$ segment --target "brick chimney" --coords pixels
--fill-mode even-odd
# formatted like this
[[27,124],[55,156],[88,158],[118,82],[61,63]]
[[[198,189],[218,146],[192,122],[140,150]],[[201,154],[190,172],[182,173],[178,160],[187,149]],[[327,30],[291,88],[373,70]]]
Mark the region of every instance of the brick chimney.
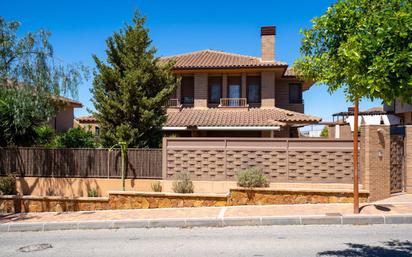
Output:
[[263,26],[265,27],[261,27],[261,57],[262,61],[274,61],[275,59],[275,43],[276,27],[274,26]]

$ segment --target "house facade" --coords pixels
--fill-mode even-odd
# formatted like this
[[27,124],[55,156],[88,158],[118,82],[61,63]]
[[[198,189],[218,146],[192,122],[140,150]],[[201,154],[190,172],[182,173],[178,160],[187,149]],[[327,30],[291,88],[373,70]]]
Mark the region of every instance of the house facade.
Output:
[[74,109],[77,108],[81,108],[84,106],[79,102],[65,97],[59,96],[55,97],[55,98],[59,106],[59,108],[55,116],[51,118],[48,122],[49,126],[55,130],[56,132],[61,133],[68,131],[71,128],[73,128],[74,113]]
[[399,99],[395,99],[391,105],[384,105],[384,110],[388,112],[390,112],[394,114],[400,118],[400,123],[406,125],[411,125],[412,123],[412,105],[403,102]]
[[174,61],[173,73],[180,78],[181,83],[169,101],[167,112],[167,121],[163,128],[165,135],[205,137],[298,137],[298,128],[305,125],[317,123],[322,119],[304,114],[304,104],[302,93],[313,85],[313,82],[300,80],[286,62],[276,61],[275,54],[276,26],[261,27],[261,57],[255,57],[212,50],[205,50],[167,57],[163,57],[161,61]]
[[78,117],[73,120],[73,126],[76,127],[80,127],[85,130],[88,131],[92,132],[96,137],[100,136],[100,127],[96,120],[93,116],[89,115],[85,116],[82,116]]
[[[354,124],[354,107],[349,107],[347,111],[343,112],[339,112],[332,115],[333,119],[333,122],[324,122],[319,124],[327,126],[328,130],[328,137],[331,139],[349,139],[353,138]],[[393,112],[384,110],[384,106],[380,106],[376,107],[373,107],[358,113],[358,124],[363,125],[383,125],[394,126],[399,125],[401,121],[400,117],[394,114]]]

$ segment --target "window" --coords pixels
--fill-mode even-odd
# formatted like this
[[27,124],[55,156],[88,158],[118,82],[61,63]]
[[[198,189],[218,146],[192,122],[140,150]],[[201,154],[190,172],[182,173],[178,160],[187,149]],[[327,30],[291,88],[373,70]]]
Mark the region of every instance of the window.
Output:
[[258,76],[248,76],[247,79],[247,95],[248,103],[260,104],[261,102],[261,78]]
[[231,76],[229,77],[228,78],[228,98],[240,98],[241,96],[241,77],[239,76]]
[[293,103],[297,104],[302,103],[302,85],[299,83],[295,83],[297,84],[289,84],[289,103]]
[[95,128],[95,135],[99,136],[100,134],[100,129],[97,125]]
[[220,103],[220,100],[222,92],[222,77],[209,77],[208,81],[209,95],[209,103],[216,104]]
[[184,76],[186,77],[182,77],[181,82],[181,103],[190,105],[194,103],[194,77],[190,76],[188,77]]

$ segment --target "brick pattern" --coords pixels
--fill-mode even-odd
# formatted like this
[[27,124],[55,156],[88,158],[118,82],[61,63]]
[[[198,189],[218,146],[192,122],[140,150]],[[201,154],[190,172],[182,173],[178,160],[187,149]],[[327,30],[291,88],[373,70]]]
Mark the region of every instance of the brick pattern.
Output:
[[167,178],[172,179],[176,173],[183,171],[189,172],[192,176],[194,180],[225,180],[226,177],[225,172],[225,154],[223,150],[211,150],[207,151],[203,150],[172,150],[167,152]]
[[320,182],[349,183],[353,182],[353,158],[352,151],[289,151],[289,181],[294,182],[303,182],[307,181]]
[[275,102],[275,106],[280,108],[289,110],[301,113],[304,113],[304,104],[290,104],[289,101],[289,83],[293,83],[298,81],[295,80],[276,80],[276,85]]
[[201,74],[195,74],[194,77],[194,107],[197,108],[207,108],[208,96],[208,75],[204,73],[199,73]]
[[[166,174],[165,179],[173,179],[177,173],[184,172],[189,172],[194,180],[226,180],[235,181],[237,172],[252,166],[260,167],[266,175],[269,180],[273,182],[286,182],[351,183],[353,180],[352,151],[347,149],[321,150],[312,149],[298,150],[289,150],[283,147],[276,149],[265,148],[259,149],[236,149],[221,147],[216,147],[213,149],[197,149],[183,148],[175,149],[165,148],[167,158],[165,164]],[[202,141],[197,143],[202,146]]]
[[225,153],[227,154],[226,158],[227,164],[226,162],[227,171],[226,175],[226,179],[231,180],[236,180],[236,174],[240,171],[252,166],[261,167],[266,175],[270,181],[284,182],[288,182],[287,171],[287,155],[286,151],[258,151],[236,150],[229,150]]
[[404,166],[403,168],[404,148],[404,140],[403,136],[397,135],[393,135],[390,139],[390,189],[391,193],[395,193],[403,191],[403,172]]
[[275,58],[275,35],[262,35],[261,38],[261,51],[262,61],[273,61]]
[[367,126],[363,125],[361,129],[361,140],[360,164],[362,172],[362,179],[364,188],[370,192],[370,199],[373,201],[384,199],[390,197],[390,133],[389,126],[381,125],[369,125]]
[[262,72],[261,75],[261,87],[262,92],[261,99],[261,107],[275,107],[275,73],[273,72]]

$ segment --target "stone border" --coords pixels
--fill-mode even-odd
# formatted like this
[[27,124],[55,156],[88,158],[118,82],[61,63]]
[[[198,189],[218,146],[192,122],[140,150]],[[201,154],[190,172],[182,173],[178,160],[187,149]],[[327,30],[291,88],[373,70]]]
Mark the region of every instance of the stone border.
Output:
[[0,224],[0,232],[15,232],[38,231],[73,230],[108,229],[143,228],[181,228],[204,227],[252,226],[290,225],[363,225],[386,224],[412,224],[412,214],[404,215],[354,215],[332,216],[319,215],[307,216],[261,216],[241,217],[207,218],[187,218],[165,219],[118,220],[96,221],[97,220],[84,221],[48,222],[18,223],[12,223]]
[[224,194],[208,193],[185,193],[187,194],[182,193],[162,192],[149,192],[129,191],[108,191],[109,197],[111,196],[109,195],[121,195],[140,196],[144,196],[165,197],[175,197],[196,198],[227,198],[229,195],[229,193]]

